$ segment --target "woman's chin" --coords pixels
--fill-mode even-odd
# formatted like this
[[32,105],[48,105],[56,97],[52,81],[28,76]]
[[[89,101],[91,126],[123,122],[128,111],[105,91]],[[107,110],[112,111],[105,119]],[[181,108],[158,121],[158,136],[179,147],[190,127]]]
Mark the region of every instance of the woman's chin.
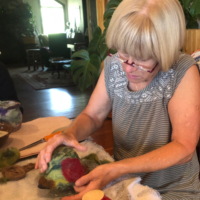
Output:
[[127,74],[127,78],[129,82],[134,83],[140,83],[141,81],[141,77],[140,76]]

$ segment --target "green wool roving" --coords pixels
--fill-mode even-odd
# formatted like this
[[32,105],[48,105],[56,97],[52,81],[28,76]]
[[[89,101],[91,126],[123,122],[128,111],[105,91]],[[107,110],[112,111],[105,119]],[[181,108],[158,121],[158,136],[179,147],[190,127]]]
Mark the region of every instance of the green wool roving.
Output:
[[98,156],[96,154],[92,153],[80,159],[78,155],[74,150],[73,148],[65,146],[59,146],[53,152],[51,161],[49,162],[47,170],[42,174],[39,180],[39,184],[38,187],[42,189],[46,189],[57,190],[63,191],[70,190],[76,181],[77,180],[92,170],[99,165],[109,163],[109,161],[105,160],[99,160]]
[[52,158],[48,165],[48,169],[43,173],[39,180],[39,186],[40,188],[53,189],[57,189],[64,190],[73,185],[73,184],[66,180],[62,173],[61,166],[62,161],[68,158],[74,158],[79,159],[78,155],[77,154],[73,149],[73,148],[65,146],[59,146],[59,147],[55,149],[52,155]]
[[18,149],[13,147],[9,147],[11,148],[8,148],[0,150],[0,170],[5,167],[11,166],[13,164],[20,158],[20,153]]

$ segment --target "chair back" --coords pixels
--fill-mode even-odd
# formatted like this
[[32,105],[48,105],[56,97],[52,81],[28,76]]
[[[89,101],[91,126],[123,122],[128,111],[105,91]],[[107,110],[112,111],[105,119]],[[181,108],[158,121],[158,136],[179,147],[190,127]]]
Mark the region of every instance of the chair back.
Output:
[[55,34],[50,34],[48,35],[49,41],[49,48],[51,52],[53,57],[58,57],[71,58],[71,49],[69,48],[67,48],[67,42],[66,33],[59,33]]
[[49,45],[49,41],[48,36],[44,35],[38,35],[39,42],[41,47],[48,47]]
[[66,47],[67,43],[66,34],[64,33],[59,33],[55,34],[50,34],[48,35],[49,41],[49,47],[51,51],[56,51],[60,48]]

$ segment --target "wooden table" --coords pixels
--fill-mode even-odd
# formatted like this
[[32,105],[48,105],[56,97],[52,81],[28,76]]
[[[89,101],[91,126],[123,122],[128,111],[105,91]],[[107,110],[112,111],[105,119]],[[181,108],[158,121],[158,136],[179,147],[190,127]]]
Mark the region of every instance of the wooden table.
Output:
[[58,75],[57,79],[58,78],[60,78],[60,74],[59,69],[60,71],[60,66],[64,64],[68,64],[71,63],[71,59],[58,58],[54,57],[56,58],[50,58],[49,61],[52,67],[52,75],[53,75],[56,68]]
[[[50,133],[61,127],[70,125],[71,120],[65,117],[61,116],[59,117],[55,117],[39,118],[35,120],[29,122],[23,123],[21,129],[14,133],[11,133],[10,137],[6,147],[15,147],[20,148],[26,145],[31,142],[38,140]],[[1,200],[6,200],[10,199],[14,200],[25,199],[38,200],[50,200],[48,199],[60,200],[61,197],[57,196],[53,197],[49,195],[49,190],[42,190],[37,187],[40,174],[39,170],[31,170],[24,179],[17,181],[10,181],[6,184],[0,186],[0,192]],[[85,140],[82,144],[88,147],[88,151],[84,152],[77,151],[78,157],[83,158],[91,153],[95,153],[100,159],[104,159],[108,160],[113,161],[113,158],[106,153],[99,145],[103,145],[106,151],[112,155],[113,136],[112,135],[112,120],[109,116],[105,121],[100,129],[93,134],[92,133],[93,142]],[[134,191],[134,196],[133,198],[138,200],[142,198],[141,194],[145,194],[148,199],[157,199],[159,198],[154,198],[151,194],[155,195],[156,193],[152,188],[147,191],[147,187],[140,184],[140,178],[132,175],[126,179],[122,178],[117,180],[117,182],[122,182],[119,184],[111,184],[110,187],[104,190],[106,196],[107,196],[114,200],[117,195],[118,197],[117,189],[121,193],[124,191],[125,196],[120,199],[124,200],[128,200],[128,191],[126,191],[127,186],[132,182],[132,188]],[[30,156],[38,154],[40,150],[44,147],[45,143],[41,144],[26,150],[20,152],[22,159],[16,164],[21,166],[25,165],[29,163],[35,163],[36,159],[35,157],[30,157]],[[1,171],[0,173],[0,177],[2,177]],[[63,196],[62,192],[60,195]],[[94,144],[97,143],[98,145]]]
[[[57,129],[62,127],[66,127],[70,124],[72,119],[62,116],[58,116],[60,117],[49,117],[39,118],[28,122],[22,123],[21,129],[15,132],[10,134],[8,139],[7,141],[0,149],[11,147],[21,148],[30,144],[42,138],[47,135],[48,135]],[[94,132],[91,136],[94,142],[103,147],[107,153],[108,152],[112,157],[113,153],[113,139],[112,120],[109,116],[104,122],[101,128]],[[30,148],[25,150],[21,151],[21,158],[23,158],[34,155],[38,154],[40,150],[44,147],[45,143],[42,143]]]
[[44,70],[44,65],[42,61],[40,50],[41,49],[27,49],[26,52],[27,54],[28,70],[30,70],[30,66],[33,65],[34,69],[34,71],[38,68],[39,64],[42,66],[42,70]]
[[[11,147],[15,147],[20,148],[40,139],[58,129],[70,125],[71,120],[63,116],[55,117],[39,118],[29,122],[23,123],[21,129],[15,132],[10,134],[7,144],[3,148]],[[6,184],[0,186],[0,194],[1,200],[8,200],[13,199],[11,200],[29,199],[30,196],[32,200],[60,200],[60,197],[53,197],[49,195],[49,190],[42,190],[38,188],[38,182],[40,175],[39,170],[33,170],[28,172],[26,177],[18,181],[10,181]],[[88,146],[88,151],[84,152],[76,151],[80,158],[81,158],[93,153],[97,154],[101,160],[104,159],[108,160],[113,161],[113,158],[108,154],[99,146],[95,144],[98,138],[96,134],[96,139],[93,143],[89,140],[90,141],[85,141],[81,144]],[[24,150],[20,152],[21,160],[16,164],[21,166],[25,165],[29,163],[35,163],[36,159],[35,157],[44,146],[45,142],[38,145],[29,149]],[[102,136],[104,135],[103,132],[100,136],[102,140],[107,138]],[[101,141],[101,144],[106,143],[106,141],[103,142]],[[2,176],[1,171],[0,173],[0,179]],[[107,134],[105,131],[105,136]],[[63,195],[62,193],[59,195]],[[107,125],[106,130],[107,132]]]

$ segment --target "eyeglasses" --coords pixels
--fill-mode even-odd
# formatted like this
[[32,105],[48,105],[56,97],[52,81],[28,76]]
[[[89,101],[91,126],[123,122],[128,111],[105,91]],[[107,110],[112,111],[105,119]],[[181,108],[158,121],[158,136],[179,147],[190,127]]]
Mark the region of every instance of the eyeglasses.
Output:
[[155,69],[157,67],[158,63],[152,68],[154,69],[149,70],[151,69],[147,69],[144,67],[137,65],[133,62],[130,64],[129,65],[128,60],[124,60],[116,56],[117,55],[110,54],[110,49],[108,52],[108,56],[112,57],[113,59],[117,60],[121,63],[124,63],[131,66],[136,68],[136,70],[143,71],[150,73],[152,73]]

